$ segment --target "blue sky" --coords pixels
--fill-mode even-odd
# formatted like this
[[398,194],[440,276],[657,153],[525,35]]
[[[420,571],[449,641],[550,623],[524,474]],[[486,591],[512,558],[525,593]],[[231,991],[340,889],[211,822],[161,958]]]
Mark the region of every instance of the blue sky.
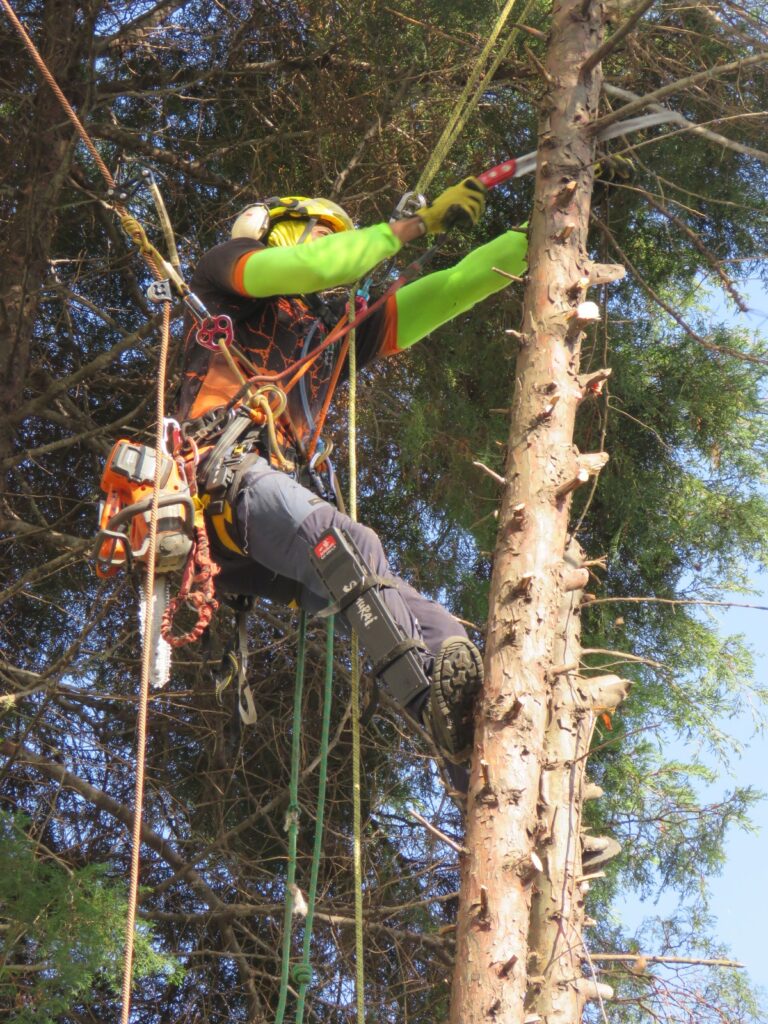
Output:
[[[768,992],[768,958],[766,954],[765,923],[768,917],[768,800],[764,798],[754,811],[752,818],[758,830],[756,834],[732,831],[727,842],[727,860],[721,875],[711,880],[711,911],[718,921],[717,937],[730,948],[733,958],[744,963],[752,981]],[[734,756],[730,775],[718,765],[719,779],[702,791],[703,801],[712,802],[739,784],[768,792],[768,729],[756,733],[754,721],[745,717],[723,723],[723,728],[739,742],[743,749],[740,756]],[[768,687],[768,612],[745,608],[731,608],[717,613],[724,635],[742,634],[755,655],[755,683]],[[718,300],[713,303],[713,316],[767,335],[768,331],[768,295],[759,281],[754,280],[740,288],[752,309],[748,315],[735,313]],[[733,594],[734,602],[768,605],[768,577],[755,567],[751,580],[757,595]],[[627,906],[624,922],[634,924],[645,914],[670,913],[675,907],[671,900],[659,905],[642,904]],[[697,748],[688,747],[680,750],[681,758],[698,754]]]
[[[768,992],[768,959],[765,954],[766,947],[764,922],[768,919],[768,838],[768,800],[764,799],[756,810],[754,821],[760,831],[755,835],[735,831],[728,840],[726,865],[722,875],[712,881],[713,911],[719,922],[721,939],[728,944],[737,958],[746,964],[751,978]],[[737,784],[768,790],[768,730],[756,735],[752,721],[742,719],[735,723],[728,723],[731,732],[743,745],[743,754],[734,764],[734,780],[722,776],[721,790]],[[724,632],[744,634],[756,657],[756,681],[765,686],[768,682],[768,612],[751,609],[733,608],[721,615]],[[764,287],[755,278],[742,290],[752,311],[747,315],[731,313],[729,318],[736,324],[758,331],[764,335],[768,332],[768,298]],[[768,577],[755,569],[753,584],[760,594],[753,598],[735,595],[733,600],[768,605]],[[717,313],[726,313],[724,309],[718,308]]]

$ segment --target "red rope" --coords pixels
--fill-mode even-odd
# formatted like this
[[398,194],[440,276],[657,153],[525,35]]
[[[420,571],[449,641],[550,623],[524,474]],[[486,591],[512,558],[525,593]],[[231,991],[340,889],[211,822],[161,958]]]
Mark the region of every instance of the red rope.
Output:
[[[219,604],[214,595],[214,578],[221,568],[211,559],[209,544],[205,526],[195,525],[193,547],[185,567],[178,595],[170,601],[164,613],[161,626],[161,635],[172,647],[177,648],[197,640],[209,625]],[[193,627],[186,633],[179,635],[173,633],[174,618],[183,605],[197,612],[197,619]]]

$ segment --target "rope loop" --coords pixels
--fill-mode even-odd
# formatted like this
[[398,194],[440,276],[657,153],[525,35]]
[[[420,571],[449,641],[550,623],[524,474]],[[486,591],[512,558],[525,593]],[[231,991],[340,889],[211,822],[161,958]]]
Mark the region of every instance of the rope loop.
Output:
[[[213,580],[220,569],[212,560],[205,525],[195,525],[195,538],[193,547],[185,567],[178,595],[168,605],[164,613],[161,626],[161,636],[174,648],[196,641],[209,625],[219,604],[215,597]],[[191,629],[182,635],[175,635],[172,630],[175,616],[183,605],[190,607],[197,613],[197,621]]]
[[310,963],[300,963],[292,966],[291,971],[291,980],[297,985],[310,986],[313,980],[313,969]]
[[155,252],[154,248],[149,241],[145,230],[141,224],[136,218],[129,214],[122,214],[120,218],[121,227],[130,240],[136,244],[142,254],[151,255]]

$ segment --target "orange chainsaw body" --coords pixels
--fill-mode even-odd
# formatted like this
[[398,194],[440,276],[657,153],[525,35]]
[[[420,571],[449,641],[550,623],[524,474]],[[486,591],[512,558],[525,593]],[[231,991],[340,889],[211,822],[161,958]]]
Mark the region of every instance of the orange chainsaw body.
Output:
[[[107,496],[100,506],[99,529],[94,550],[97,576],[104,578],[112,577],[122,568],[134,561],[145,562],[149,548],[150,522],[155,473],[155,449],[122,438],[116,442],[107,460],[100,486]],[[188,485],[174,459],[164,453],[161,457],[160,491],[158,513],[156,568],[159,574],[183,567],[192,547],[194,524],[194,508]]]

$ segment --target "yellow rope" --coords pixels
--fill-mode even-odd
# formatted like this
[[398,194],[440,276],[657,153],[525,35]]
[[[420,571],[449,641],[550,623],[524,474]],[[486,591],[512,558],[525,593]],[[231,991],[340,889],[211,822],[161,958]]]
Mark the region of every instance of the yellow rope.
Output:
[[[351,714],[352,738],[353,814],[353,858],[355,937],[355,986],[358,1023],[363,1024],[365,1017],[363,908],[362,893],[362,847],[360,681],[359,647],[357,634],[353,632],[351,638]],[[356,342],[354,328],[349,336],[349,514],[355,522],[357,518],[356,383]],[[349,301],[349,318],[354,320],[355,308],[355,289],[353,289]]]
[[[507,0],[475,65],[462,91],[457,100],[452,113],[415,187],[415,192],[424,192],[432,182],[448,152],[461,133],[469,118],[479,102],[486,87],[486,83],[490,81],[509,51],[518,29],[513,28],[507,41],[499,50],[487,72],[483,73],[483,68],[507,21],[517,0]],[[521,20],[525,18],[536,1],[528,0],[520,16]]]

